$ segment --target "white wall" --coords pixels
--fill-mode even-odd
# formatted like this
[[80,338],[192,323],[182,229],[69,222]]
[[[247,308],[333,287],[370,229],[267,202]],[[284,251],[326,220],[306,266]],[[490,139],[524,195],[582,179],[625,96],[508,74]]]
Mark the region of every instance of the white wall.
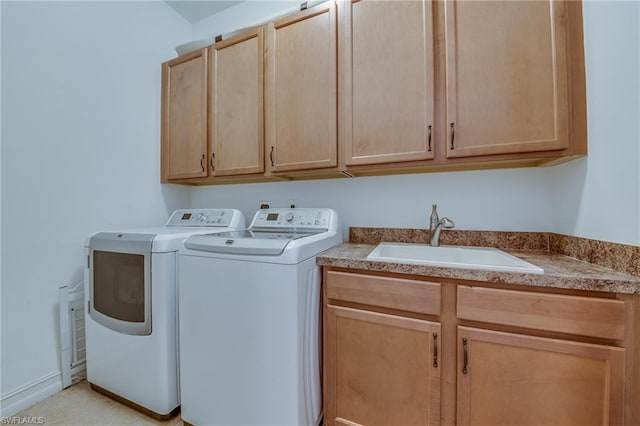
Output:
[[194,26],[194,39],[200,39],[207,38],[218,35],[238,30],[238,29],[256,24],[289,11],[294,11],[302,1],[290,0],[279,1],[263,0],[249,0],[244,2],[197,22]]
[[172,210],[190,205],[190,188],[160,184],[160,96],[161,62],[174,56],[173,46],[191,40],[192,27],[163,2],[10,2],[2,1],[2,245],[5,249],[2,254],[1,395],[4,415],[9,414],[22,391],[52,392],[59,381],[57,287],[82,281],[84,239],[92,232],[121,227],[161,225]]
[[610,1],[585,1],[584,6],[585,60],[586,64],[589,153],[587,158],[553,168],[550,177],[554,196],[553,209],[557,210],[554,228],[556,232],[628,244],[640,245],[640,61],[640,3],[633,1],[618,2]]
[[192,207],[232,206],[241,209],[247,218],[251,218],[258,207],[258,201],[265,200],[272,201],[274,207],[287,207],[290,199],[296,199],[298,207],[333,207],[339,212],[344,228],[351,226],[404,227],[427,228],[432,203],[437,203],[440,215],[450,217],[459,229],[525,230],[540,231],[548,229],[550,222],[548,215],[538,213],[541,205],[549,205],[549,196],[543,171],[539,169],[420,174],[362,178],[322,180],[202,187],[192,189]]
[[[484,171],[298,182],[202,187],[192,189],[192,206],[202,207],[222,205],[237,206],[250,218],[255,210],[259,200],[270,199],[278,206],[286,206],[289,198],[298,198],[300,206],[330,206],[339,210],[345,226],[373,226],[426,227],[431,203],[439,203],[440,214],[452,218],[459,229],[486,229],[550,231],[629,244],[640,244],[640,149],[638,93],[638,39],[638,2],[587,1],[584,6],[584,18],[588,103],[589,157],[553,168]],[[264,11],[263,17],[272,15],[285,7],[269,2],[248,2],[222,12],[197,24],[194,31],[198,38],[246,26],[260,20],[257,11]]]

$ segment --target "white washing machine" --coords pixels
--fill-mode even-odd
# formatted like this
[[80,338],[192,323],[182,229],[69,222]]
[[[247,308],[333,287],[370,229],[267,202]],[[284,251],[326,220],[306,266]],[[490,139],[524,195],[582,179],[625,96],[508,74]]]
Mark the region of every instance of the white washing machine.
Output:
[[168,418],[176,413],[180,404],[177,327],[177,285],[178,250],[185,238],[195,234],[244,228],[245,221],[241,211],[229,209],[208,209],[204,210],[176,210],[164,227],[97,233],[90,236],[86,241],[85,296],[87,307],[85,319],[87,379],[94,389],[126,403],[156,418]]
[[320,344],[321,270],[316,264],[316,255],[341,242],[342,237],[337,214],[333,209],[260,209],[247,230],[192,236],[186,240],[179,256],[180,270],[179,301],[181,391],[183,421],[196,425],[317,425],[321,418]]

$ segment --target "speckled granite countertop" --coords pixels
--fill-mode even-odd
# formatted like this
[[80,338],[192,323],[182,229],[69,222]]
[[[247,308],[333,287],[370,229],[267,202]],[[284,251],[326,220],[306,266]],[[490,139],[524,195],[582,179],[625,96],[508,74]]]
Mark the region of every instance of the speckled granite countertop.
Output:
[[537,274],[510,272],[500,272],[481,270],[440,267],[402,263],[371,261],[367,260],[367,256],[378,244],[344,243],[326,251],[317,257],[317,265],[369,271],[375,271],[453,279],[543,287],[610,292],[632,294],[640,294],[640,277],[582,261],[572,257],[543,250],[524,250],[502,249],[506,252],[544,269],[544,274]]

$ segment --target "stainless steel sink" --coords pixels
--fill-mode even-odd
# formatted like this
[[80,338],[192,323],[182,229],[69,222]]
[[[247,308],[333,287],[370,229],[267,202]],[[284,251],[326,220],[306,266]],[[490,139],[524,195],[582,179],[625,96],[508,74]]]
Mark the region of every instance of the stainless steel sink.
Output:
[[367,260],[389,262],[396,262],[454,268],[460,268],[543,274],[544,270],[523,260],[495,248],[485,247],[453,246],[441,246],[437,247],[419,244],[393,243],[382,242],[367,256]]

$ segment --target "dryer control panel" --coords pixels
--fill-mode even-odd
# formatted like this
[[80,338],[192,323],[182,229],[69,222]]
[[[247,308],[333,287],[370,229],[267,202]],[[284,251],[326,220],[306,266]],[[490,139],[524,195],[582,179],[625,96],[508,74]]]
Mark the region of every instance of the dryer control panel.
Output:
[[251,224],[251,228],[298,228],[311,229],[321,231],[329,229],[333,210],[320,208],[284,208],[280,209],[269,209],[259,210],[255,215]]
[[229,209],[181,209],[173,212],[166,225],[169,227],[173,226],[182,227],[242,227],[244,223],[244,218],[242,214],[239,210]]

